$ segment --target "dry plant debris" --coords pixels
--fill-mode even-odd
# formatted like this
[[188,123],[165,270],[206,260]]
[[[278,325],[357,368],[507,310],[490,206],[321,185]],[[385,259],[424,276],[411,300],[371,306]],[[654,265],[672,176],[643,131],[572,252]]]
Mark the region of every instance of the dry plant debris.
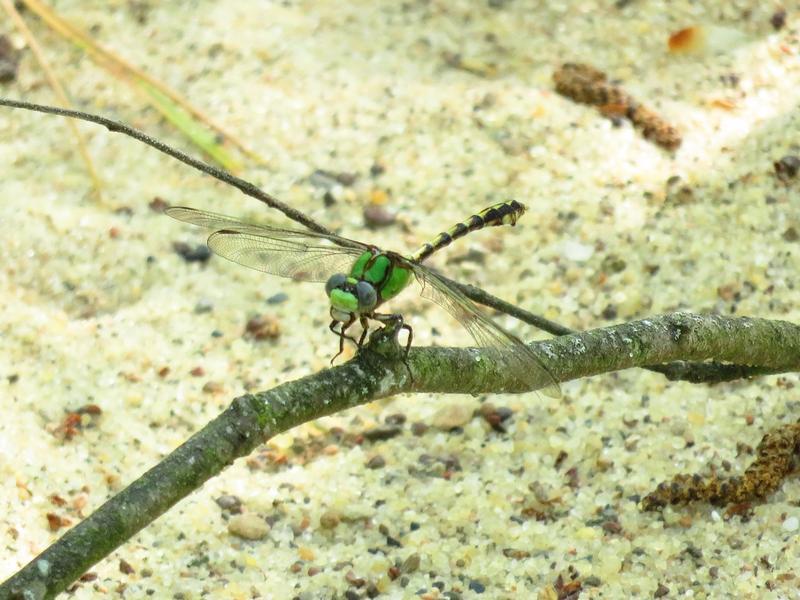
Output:
[[756,458],[741,477],[721,477],[714,473],[708,476],[697,474],[679,474],[670,481],[662,483],[642,500],[642,508],[649,511],[656,510],[669,504],[676,505],[699,501],[705,501],[715,505],[722,506],[733,503],[739,504],[764,498],[776,490],[792,469],[792,460],[800,444],[800,422],[780,426],[768,432],[762,439],[756,450]]
[[565,63],[553,73],[553,78],[558,93],[579,103],[597,106],[603,114],[612,118],[624,117],[630,120],[634,127],[640,130],[645,138],[670,151],[676,150],[681,144],[682,138],[679,132],[658,114],[636,101],[620,87],[608,81],[606,74],[586,64],[572,63]]

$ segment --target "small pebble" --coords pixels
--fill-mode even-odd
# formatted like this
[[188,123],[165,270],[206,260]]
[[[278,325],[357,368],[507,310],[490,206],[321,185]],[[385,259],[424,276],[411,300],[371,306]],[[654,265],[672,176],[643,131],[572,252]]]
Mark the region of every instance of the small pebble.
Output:
[[797,517],[793,516],[784,520],[782,527],[783,530],[789,532],[793,532],[797,530],[800,525],[800,521]]
[[231,534],[244,539],[253,540],[258,540],[262,539],[268,535],[270,529],[267,523],[259,516],[252,514],[237,515],[231,518],[228,523],[228,529]]
[[407,418],[405,414],[399,413],[394,413],[396,414],[389,415],[385,418],[385,422],[387,425],[398,426],[402,425],[406,422]]
[[131,565],[125,559],[120,559],[119,564],[119,571],[124,574],[129,575],[134,573],[135,571]]
[[215,501],[221,509],[225,510],[233,514],[237,514],[241,513],[242,505],[241,499],[234,495],[226,495],[228,494],[217,497]]
[[379,469],[384,467],[386,463],[385,459],[380,455],[378,454],[369,459],[367,463],[366,462],[366,467],[370,469]]
[[527,558],[531,556],[530,552],[526,550],[510,548],[503,549],[503,554],[506,558],[510,558],[516,560],[521,560]]
[[362,577],[358,577],[352,570],[348,570],[345,574],[345,580],[351,585],[358,588],[362,587],[366,584],[366,580]]
[[247,320],[244,336],[259,341],[270,339],[276,339],[281,336],[281,331],[279,321],[273,317],[265,315],[258,315]]
[[601,267],[606,273],[616,274],[625,270],[627,266],[626,261],[620,257],[615,255],[608,255],[601,261]]
[[317,169],[309,176],[308,180],[311,185],[319,188],[328,189],[339,185],[347,187],[351,186],[357,180],[357,175],[352,173],[337,173],[321,169]]
[[782,8],[778,8],[773,14],[770,19],[770,23],[774,29],[777,31],[783,28],[785,24],[786,20],[786,10]]
[[336,511],[330,510],[324,512],[320,517],[320,526],[325,529],[333,529],[339,524],[341,520],[341,515]]
[[0,35],[0,83],[8,83],[16,79],[18,66],[20,57],[20,52],[15,49],[9,39],[6,35]]
[[513,410],[507,407],[502,406],[495,409],[495,414],[499,417],[501,421],[505,421],[513,416]]
[[654,597],[657,598],[663,597],[667,595],[670,591],[668,587],[660,583],[654,593]]
[[420,565],[421,559],[420,555],[417,553],[412,553],[409,557],[405,559],[400,568],[402,572],[408,574],[417,571]]
[[483,593],[486,589],[484,584],[476,580],[471,580],[469,584],[469,589],[479,594]]
[[212,301],[208,299],[202,299],[197,302],[194,308],[195,314],[203,314],[212,312],[214,308],[214,305]]
[[479,409],[480,414],[489,425],[496,431],[502,433],[506,433],[507,429],[503,423],[513,415],[513,411],[506,407],[496,407],[492,404],[486,401]]
[[213,381],[208,381],[203,385],[202,390],[203,393],[212,394],[219,394],[224,392],[225,388],[223,384],[219,382]]
[[383,206],[375,204],[369,204],[363,208],[363,214],[365,225],[368,227],[375,228],[386,227],[393,224],[396,220],[396,214],[392,211]]
[[273,295],[266,299],[266,303],[270,305],[275,305],[283,303],[289,299],[288,294],[282,292]]
[[473,408],[463,403],[447,405],[439,409],[434,415],[431,421],[433,426],[443,430],[451,430],[466,425],[472,418],[473,412]]
[[796,176],[800,170],[800,157],[793,155],[788,155],[783,157],[774,163],[774,168],[777,178],[786,183],[787,183]]
[[397,436],[403,431],[398,427],[386,426],[388,427],[377,427],[363,432],[362,434],[364,438],[370,441],[378,441],[387,440]]
[[188,263],[195,262],[205,263],[209,260],[212,254],[207,245],[201,244],[193,246],[184,242],[173,242],[173,250]]
[[148,204],[150,210],[158,214],[163,214],[166,209],[170,206],[164,199],[156,195]]
[[608,304],[601,313],[601,317],[606,320],[612,320],[616,319],[618,315],[618,311],[617,307],[613,304]]
[[412,434],[418,437],[425,434],[429,428],[427,424],[420,422],[414,422],[411,427]]

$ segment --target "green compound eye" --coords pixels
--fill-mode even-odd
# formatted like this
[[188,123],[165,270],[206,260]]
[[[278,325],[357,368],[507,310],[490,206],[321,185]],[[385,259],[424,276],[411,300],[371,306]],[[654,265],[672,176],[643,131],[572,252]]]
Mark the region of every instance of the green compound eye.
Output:
[[377,304],[377,293],[373,285],[366,281],[361,280],[356,285],[356,295],[358,299],[358,306],[360,311],[366,311],[371,309]]
[[335,274],[330,277],[326,283],[325,290],[328,297],[330,297],[333,290],[342,288],[346,281],[347,275],[339,273],[341,274]]

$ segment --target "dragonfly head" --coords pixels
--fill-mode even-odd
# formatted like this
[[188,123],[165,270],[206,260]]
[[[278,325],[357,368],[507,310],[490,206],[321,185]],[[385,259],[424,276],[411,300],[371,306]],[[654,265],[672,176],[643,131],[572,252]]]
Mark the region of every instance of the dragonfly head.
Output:
[[368,281],[356,279],[340,273],[332,276],[328,279],[325,288],[331,304],[331,315],[335,320],[346,322],[356,315],[368,313],[377,305],[377,292],[374,286]]

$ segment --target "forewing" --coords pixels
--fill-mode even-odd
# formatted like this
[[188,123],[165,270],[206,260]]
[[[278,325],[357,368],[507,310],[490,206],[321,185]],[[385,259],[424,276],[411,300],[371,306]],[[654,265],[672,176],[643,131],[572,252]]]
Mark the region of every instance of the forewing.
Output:
[[353,260],[363,252],[359,250],[328,245],[308,244],[301,241],[269,237],[268,234],[255,235],[233,230],[223,230],[212,233],[208,239],[208,247],[218,255],[244,266],[275,275],[303,281],[324,282],[334,273],[349,273]]
[[339,236],[275,226],[249,223],[228,216],[187,207],[169,207],[165,212],[169,217],[214,231],[208,239],[208,247],[218,255],[244,266],[275,275],[305,281],[324,282],[334,273],[348,273],[354,259],[370,248],[366,245]]
[[422,296],[435,302],[446,310],[467,329],[477,344],[484,348],[513,373],[517,373],[528,384],[549,396],[560,397],[561,393],[557,382],[531,348],[511,333],[507,331],[486,315],[468,298],[461,292],[450,285],[434,271],[420,265],[410,263],[422,288]]
[[216,231],[225,230],[235,231],[275,239],[295,240],[311,244],[319,243],[323,240],[333,246],[346,247],[356,249],[361,252],[370,248],[365,244],[336,235],[319,233],[303,229],[296,229],[272,225],[250,223],[225,215],[188,207],[174,206],[166,209],[165,214],[177,220]]

